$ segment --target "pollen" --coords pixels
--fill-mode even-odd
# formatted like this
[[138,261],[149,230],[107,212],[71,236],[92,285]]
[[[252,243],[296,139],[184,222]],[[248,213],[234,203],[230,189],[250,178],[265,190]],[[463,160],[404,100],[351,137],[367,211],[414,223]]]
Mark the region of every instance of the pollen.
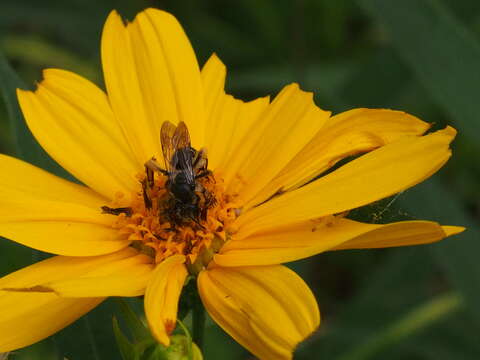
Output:
[[[197,273],[208,264],[229,237],[229,229],[238,214],[238,206],[235,202],[235,196],[229,195],[225,192],[225,185],[222,179],[213,173],[197,181],[215,198],[214,205],[201,209],[203,214],[198,220],[189,219],[180,224],[173,223],[164,205],[168,203],[170,195],[166,187],[167,176],[157,175],[150,186],[142,186],[140,191],[134,195],[129,206],[125,206],[126,197],[120,194],[113,205],[123,204],[123,207],[114,208],[102,207],[109,213],[116,216],[114,226],[119,232],[122,238],[132,241],[131,246],[143,253],[149,255],[154,263],[159,263],[170,256],[180,254],[186,256],[187,267],[191,273]],[[139,174],[137,178],[142,185],[148,180],[146,174]]]

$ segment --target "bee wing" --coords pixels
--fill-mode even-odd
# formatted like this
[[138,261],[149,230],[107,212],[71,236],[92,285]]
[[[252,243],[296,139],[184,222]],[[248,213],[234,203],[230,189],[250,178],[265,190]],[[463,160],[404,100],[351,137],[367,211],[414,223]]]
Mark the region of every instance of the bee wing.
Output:
[[176,128],[172,137],[172,142],[174,143],[176,151],[177,150],[183,148],[190,148],[191,144],[190,138],[187,126],[186,125],[183,121],[181,121]]
[[169,121],[165,121],[162,125],[160,133],[160,137],[165,165],[166,170],[169,172],[173,171],[171,159],[175,153],[176,149],[174,141],[174,137],[177,128],[174,124]]
[[187,126],[182,120],[176,128],[172,140],[174,144],[175,150],[180,150],[175,152],[177,166],[182,169],[188,183],[193,184],[195,181],[195,176],[193,168],[193,153],[194,151],[191,147],[191,142]]
[[181,170],[184,175],[188,183],[195,183],[195,176],[192,163],[193,163],[193,150],[190,145],[191,145],[189,133],[186,124],[182,121],[176,127],[172,122],[167,121],[162,124],[160,135],[160,138],[162,146],[162,150],[165,162],[165,166],[167,171],[172,174],[176,174]]

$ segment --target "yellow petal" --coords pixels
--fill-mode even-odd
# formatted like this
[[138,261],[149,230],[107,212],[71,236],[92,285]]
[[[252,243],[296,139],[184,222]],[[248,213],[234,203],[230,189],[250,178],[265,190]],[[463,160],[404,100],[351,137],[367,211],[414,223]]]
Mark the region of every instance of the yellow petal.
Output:
[[198,147],[203,144],[204,121],[203,106],[203,95],[201,86],[200,73],[194,52],[181,26],[171,14],[155,9],[148,9],[138,15],[132,24],[124,25],[120,17],[114,10],[109,16],[104,27],[102,39],[102,60],[106,86],[111,104],[117,118],[140,164],[142,164],[153,156],[161,157],[159,133],[162,122],[166,120],[173,122],[185,121],[189,128],[193,145]]
[[242,138],[259,117],[268,105],[269,97],[261,98],[248,102],[244,102],[226,94],[224,90],[225,82],[226,70],[225,66],[214,53],[206,63],[202,69],[201,73],[205,97],[206,125],[205,142],[205,146],[208,151],[209,168],[216,170],[228,169],[229,159],[232,154],[236,154],[237,150]]
[[0,307],[3,309],[0,316],[0,352],[5,352],[15,350],[35,343],[53,334],[67,326],[102,302],[102,298],[65,299],[51,293],[30,293],[8,292],[0,291]]
[[[0,290],[19,292],[33,292],[52,293],[56,291],[60,296],[73,297],[99,297],[117,295],[116,291],[120,289],[116,284],[112,284],[111,289],[102,278],[117,275],[128,275],[129,271],[144,275],[137,269],[143,269],[151,260],[144,255],[140,255],[137,251],[129,247],[111,254],[98,256],[80,257],[57,256],[41,261],[10,274],[0,279]],[[134,292],[138,287],[138,282],[130,284],[124,284],[121,289],[127,292]],[[91,283],[88,288],[86,282],[79,282],[84,288],[74,289],[71,287],[77,280],[88,279]],[[99,289],[102,284],[106,289]],[[146,280],[142,284],[145,288]],[[94,282],[98,279],[98,285]],[[88,293],[89,289],[93,292]]]
[[113,199],[118,191],[129,193],[138,189],[138,182],[134,176],[140,169],[135,162],[133,156],[123,135],[115,120],[106,96],[103,91],[87,80],[67,71],[51,69],[44,71],[44,79],[39,85],[35,92],[18,90],[18,99],[30,130],[45,150],[63,167],[83,183],[109,199]]
[[205,135],[206,139],[205,143],[209,145],[209,131],[214,129],[213,122],[215,119],[211,116],[214,112],[215,105],[220,98],[225,95],[224,86],[225,88],[226,71],[226,67],[215,53],[213,53],[201,69],[201,78],[204,91],[204,96],[206,120],[208,130]]
[[70,182],[50,174],[25,162],[0,154],[0,235],[27,246],[47,252],[64,255],[81,256],[96,255],[114,252],[129,245],[129,241],[120,240],[116,231],[111,226],[114,217],[109,215],[103,215],[100,208],[107,201],[88,188]]
[[0,311],[0,352],[11,351],[29,345],[49,336],[63,328],[90,310],[101,302],[104,298],[65,299],[52,292],[40,292],[39,284],[63,280],[83,274],[136,255],[136,251],[130,248],[109,255],[94,257],[53,257],[22,269],[0,279],[0,307],[4,310]]
[[[252,131],[256,130],[251,128],[260,118],[268,106],[270,101],[269,97],[258,98],[249,102],[239,102],[240,100],[230,98],[230,95],[226,95],[218,101],[219,107],[215,107],[215,113],[213,116],[218,125],[222,118],[229,122],[224,124],[221,128],[223,132],[216,133],[216,138],[215,142],[217,149],[215,152],[212,168],[226,174],[233,168],[233,162],[238,156],[249,157],[243,146],[246,137]],[[228,133],[228,125],[233,122],[232,134]],[[235,111],[231,111],[231,107],[235,107]],[[210,126],[206,131],[210,131]],[[214,154],[209,153],[209,157]]]
[[151,332],[156,339],[165,346],[169,346],[170,342],[169,336],[176,326],[178,303],[181,292],[187,275],[187,271],[184,264],[186,258],[182,255],[174,255],[161,262],[155,269],[147,286],[144,303],[146,316]]
[[286,225],[341,212],[368,204],[409,188],[424,180],[441,168],[451,155],[449,145],[456,133],[455,129],[448,127],[445,129],[422,137],[410,136],[405,136],[394,142],[386,145],[350,162],[329,174],[296,190],[281,195],[245,213],[238,218],[237,223],[238,228],[245,226],[244,231],[250,234],[266,231],[281,225]]
[[159,124],[166,120],[176,123],[183,120],[188,126],[194,147],[203,146],[205,126],[203,93],[199,67],[194,51],[183,29],[175,17],[167,12],[152,8],[139,13],[129,28],[133,52],[137,66],[138,79],[146,105],[147,114]]
[[217,267],[201,272],[198,278],[199,293],[206,308],[213,319],[228,333],[237,341],[262,360],[273,360],[290,359],[297,344],[306,338],[319,326],[320,318],[318,307],[314,296],[308,287],[299,276],[284,266],[267,266],[259,267],[223,268]]
[[237,176],[241,178],[242,182],[237,182],[241,187],[230,186],[228,190],[240,193],[240,202],[244,203],[246,208],[256,205],[263,200],[255,197],[311,139],[324,124],[331,114],[320,109],[313,103],[313,94],[301,91],[295,83],[284,88],[262,115],[260,120],[247,132],[241,143],[242,147],[233,157],[225,175],[226,184],[230,184],[231,180]]
[[104,78],[109,100],[117,120],[139,164],[143,163],[151,157],[160,155],[159,132],[159,125],[149,116],[143,96],[133,52],[132,40],[121,19],[116,11],[112,11],[108,17],[104,26],[102,35],[101,50]]
[[458,234],[466,230],[466,228],[459,226],[442,226],[442,227],[445,232],[447,237],[450,236]]
[[361,108],[344,112],[330,118],[325,125],[310,141],[288,164],[282,171],[262,192],[259,198],[266,199],[280,191],[289,191],[306,183],[325,171],[346,157],[369,151],[392,142],[406,135],[421,135],[429,128],[429,124],[409,114],[403,112],[384,109],[369,109]]
[[245,105],[242,101],[234,99],[232,96],[223,94],[217,101],[211,119],[217,120],[222,117],[222,121],[215,122],[212,126],[207,128],[207,137],[206,148],[208,152],[208,156],[209,164],[212,169],[218,169],[219,166],[228,154],[231,146],[230,140],[234,137],[235,130],[235,120],[239,115]]
[[61,280],[43,283],[39,287],[46,289],[50,289],[62,297],[97,297],[120,296],[127,296],[131,297],[144,295],[146,286],[154,267],[151,262],[151,258],[147,256],[139,254],[135,254],[130,257],[109,262],[101,265],[90,271]]
[[438,241],[463,230],[459,227],[442,227],[437,222],[421,221],[404,221],[384,225],[378,224],[368,224],[342,218],[329,217],[318,221],[307,221],[292,227],[279,228],[273,232],[260,234],[245,238],[238,238],[226,243],[219,253],[215,255],[215,262],[222,266],[245,266],[278,264],[297,260],[315,255],[324,251],[355,248],[372,248],[389,247],[424,244]]
[[332,248],[332,250],[357,249],[382,248],[426,244],[438,241],[450,236],[463,232],[466,228],[457,226],[440,226],[436,223],[420,221],[406,221],[386,225],[374,231],[364,234]]

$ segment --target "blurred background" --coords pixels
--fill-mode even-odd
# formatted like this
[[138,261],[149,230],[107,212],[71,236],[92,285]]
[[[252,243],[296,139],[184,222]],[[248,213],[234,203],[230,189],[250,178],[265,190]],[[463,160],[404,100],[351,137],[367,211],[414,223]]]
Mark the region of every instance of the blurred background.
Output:
[[[290,265],[306,279],[317,296],[323,317],[320,331],[298,348],[295,358],[352,360],[371,359],[480,359],[480,242],[478,226],[480,211],[480,143],[480,116],[477,109],[480,102],[480,2],[476,0],[299,0],[185,1],[107,0],[86,1],[82,0],[2,0],[0,7],[0,48],[25,85],[31,87],[41,79],[41,69],[53,67],[68,69],[84,76],[103,86],[99,54],[100,36],[103,24],[110,10],[117,9],[124,17],[132,19],[136,13],[149,6],[167,9],[182,22],[202,65],[214,50],[228,67],[228,91],[245,100],[278,92],[286,83],[299,82],[302,88],[314,92],[317,105],[335,113],[356,107],[374,107],[404,110],[434,124],[435,130],[450,124],[459,130],[452,159],[434,178],[393,198],[353,212],[352,216],[363,221],[388,222],[403,219],[431,219],[447,224],[468,226],[468,232],[440,243],[410,248],[325,253]],[[116,311],[115,300],[109,300],[97,309],[58,334],[40,343],[14,353],[11,359],[120,359],[112,332],[112,312]],[[0,102],[0,152],[18,155],[58,173],[56,166],[36,153],[16,153],[13,130],[21,125],[9,121],[9,115],[18,116],[18,110],[12,104],[12,86],[20,86],[17,78],[0,75],[0,86],[7,103]],[[210,321],[208,325],[204,359],[253,359],[250,355]],[[0,238],[0,276],[30,263],[44,256],[19,245]],[[2,59],[0,70],[7,67]]]

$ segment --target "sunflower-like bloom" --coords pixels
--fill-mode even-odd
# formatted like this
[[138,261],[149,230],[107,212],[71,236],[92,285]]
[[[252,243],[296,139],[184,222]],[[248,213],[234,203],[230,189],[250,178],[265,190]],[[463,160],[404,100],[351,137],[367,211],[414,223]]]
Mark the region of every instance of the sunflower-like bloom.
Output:
[[[45,150],[63,167],[84,185],[69,182],[15,158],[0,155],[0,235],[29,247],[57,255],[0,278],[0,353],[20,348],[47,337],[71,323],[110,296],[145,296],[145,312],[151,332],[160,343],[169,345],[169,336],[176,325],[178,301],[187,277],[195,277],[201,299],[212,318],[237,341],[261,359],[290,359],[297,344],[317,329],[321,319],[315,297],[301,278],[282,264],[330,250],[391,247],[434,242],[464,230],[460,227],[444,226],[428,221],[405,221],[388,224],[368,224],[348,219],[348,211],[403,191],[434,174],[451,156],[449,145],[457,132],[451,127],[424,135],[430,125],[407,113],[392,110],[354,109],[334,116],[314,105],[311,93],[300,90],[297,84],[287,85],[272,101],[268,96],[246,103],[224,93],[226,69],[217,56],[213,54],[201,70],[185,33],[173,15],[149,8],[126,25],[115,11],[110,14],[103,30],[101,50],[106,93],[84,78],[67,71],[47,69],[35,92],[18,90],[18,98],[30,130]],[[207,150],[209,175],[195,180],[214,200],[195,221],[185,221],[173,226],[165,209],[165,198],[172,198],[165,175],[157,171],[152,179],[146,179],[145,163],[153,158],[164,164],[159,132],[166,120],[176,124],[184,122],[190,134],[192,151]],[[339,161],[353,155],[362,155],[332,171],[328,171]]]

